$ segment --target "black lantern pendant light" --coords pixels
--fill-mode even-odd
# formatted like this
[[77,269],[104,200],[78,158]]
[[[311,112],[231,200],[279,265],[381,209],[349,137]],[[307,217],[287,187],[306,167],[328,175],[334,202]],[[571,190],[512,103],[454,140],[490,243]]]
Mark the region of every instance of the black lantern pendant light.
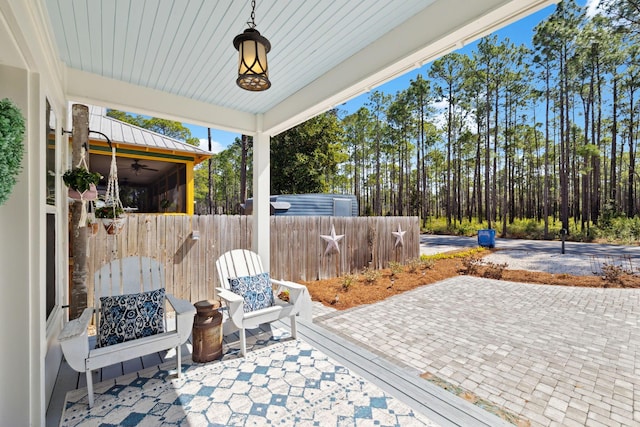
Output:
[[233,41],[233,45],[239,51],[238,76],[236,82],[238,86],[246,90],[253,91],[262,91],[268,89],[271,85],[268,76],[267,54],[271,48],[270,42],[255,29],[255,0],[252,3],[251,21],[246,23],[250,26],[243,33],[236,36]]

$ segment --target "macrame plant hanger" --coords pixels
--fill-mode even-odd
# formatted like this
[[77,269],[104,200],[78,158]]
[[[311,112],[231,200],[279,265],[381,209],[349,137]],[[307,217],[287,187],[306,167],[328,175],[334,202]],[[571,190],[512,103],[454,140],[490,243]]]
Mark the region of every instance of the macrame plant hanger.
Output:
[[119,196],[119,190],[116,157],[116,151],[115,147],[112,147],[112,156],[109,175],[105,197],[105,206],[109,208],[113,209],[113,217],[114,221],[112,226],[116,228],[114,234],[118,234],[123,225],[122,221],[118,221],[117,210],[123,210],[123,205]]
[[[87,224],[87,201],[92,199],[84,198],[85,193],[89,193],[90,189],[78,193],[80,196],[80,200],[82,205],[80,218],[78,224],[78,228],[85,227]],[[81,156],[80,160],[76,166],[76,168],[82,167],[87,170],[89,169],[86,160],[86,151],[83,146],[81,149]],[[93,190],[95,191],[95,187]],[[95,199],[95,193],[94,196]]]

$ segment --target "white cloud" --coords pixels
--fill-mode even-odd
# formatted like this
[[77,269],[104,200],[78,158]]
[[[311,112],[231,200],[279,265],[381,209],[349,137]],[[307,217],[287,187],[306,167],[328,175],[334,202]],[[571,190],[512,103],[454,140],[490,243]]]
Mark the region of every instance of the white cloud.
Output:
[[448,101],[449,100],[443,99],[442,100],[433,102],[431,105],[434,108],[438,110],[443,110],[447,109],[449,104]]
[[590,18],[594,16],[599,12],[598,8],[601,2],[601,0],[587,0],[587,2],[585,6],[586,8],[586,16]]
[[[226,149],[228,147],[226,147],[221,143],[217,141],[213,140],[212,141],[212,147],[211,151],[214,155]],[[208,138],[201,138],[199,139],[200,143],[199,148],[203,149],[208,151]]]

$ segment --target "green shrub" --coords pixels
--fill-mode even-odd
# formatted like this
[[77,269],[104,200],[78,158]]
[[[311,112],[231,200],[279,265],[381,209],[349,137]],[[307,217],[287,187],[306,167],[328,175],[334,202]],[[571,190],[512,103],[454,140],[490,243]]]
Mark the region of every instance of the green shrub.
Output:
[[462,258],[462,268],[457,271],[462,274],[473,275],[478,273],[480,265],[482,263],[480,258],[476,256],[467,256]]
[[622,267],[614,264],[603,263],[601,270],[603,274],[603,279],[605,282],[604,287],[608,287],[608,284],[612,284],[621,285],[623,275],[628,274]]
[[501,279],[504,271],[508,265],[507,263],[498,264],[487,261],[485,270],[482,276],[486,278],[497,279]]
[[390,261],[389,260],[388,265],[391,271],[391,276],[396,276],[403,272],[404,268],[402,264],[397,262]]
[[362,274],[364,278],[366,284],[372,284],[376,283],[379,278],[380,278],[381,274],[378,270],[372,269],[374,268],[365,267],[362,272]]
[[344,291],[348,291],[351,287],[353,283],[357,281],[357,275],[351,274],[347,274],[343,276],[342,281],[342,287]]
[[415,273],[420,267],[422,263],[422,261],[418,258],[412,258],[407,261],[407,268],[410,273]]

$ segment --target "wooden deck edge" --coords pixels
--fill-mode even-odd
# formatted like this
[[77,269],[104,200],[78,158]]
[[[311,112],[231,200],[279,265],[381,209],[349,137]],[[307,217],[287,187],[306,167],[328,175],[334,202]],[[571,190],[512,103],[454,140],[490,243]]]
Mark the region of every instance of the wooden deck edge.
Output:
[[[377,385],[383,390],[442,426],[514,426],[510,423],[419,377],[418,371],[400,367],[372,352],[348,340],[321,326],[304,322],[298,322],[298,336],[337,361],[342,363],[367,380]],[[283,321],[278,327],[287,327]]]

